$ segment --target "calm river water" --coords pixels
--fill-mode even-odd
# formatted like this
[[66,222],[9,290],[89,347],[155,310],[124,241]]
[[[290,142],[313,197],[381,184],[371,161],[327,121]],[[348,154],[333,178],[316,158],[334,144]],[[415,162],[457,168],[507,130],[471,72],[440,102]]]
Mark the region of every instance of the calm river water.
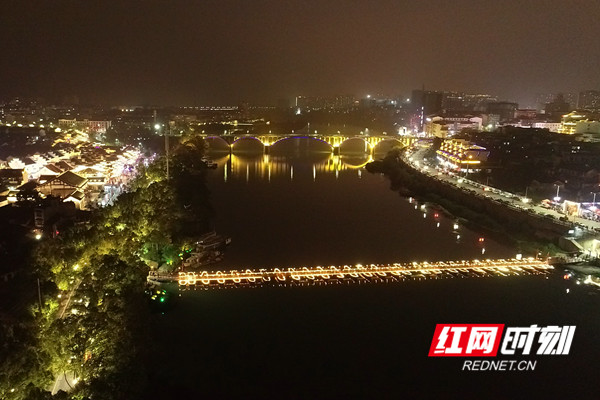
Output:
[[[181,292],[180,302],[171,310],[154,316],[152,336],[154,342],[152,394],[166,398],[504,398],[572,397],[597,398],[599,387],[595,378],[600,352],[600,303],[595,291],[586,286],[566,283],[559,272],[549,277],[526,276],[434,280],[368,285],[254,288]],[[363,169],[367,156],[335,156],[317,151],[301,139],[268,156],[257,153],[213,155],[220,167],[210,173],[209,184],[216,213],[215,228],[233,239],[219,268],[260,267],[300,267],[305,266],[514,257],[517,251],[488,239],[480,243],[480,234],[462,228],[454,229],[454,221],[389,190],[389,183],[383,176],[370,174]],[[427,357],[436,323],[502,323],[508,326],[553,325],[577,325],[570,356],[515,356],[507,359],[538,361],[534,371],[477,372],[461,371],[464,358],[431,358]]]

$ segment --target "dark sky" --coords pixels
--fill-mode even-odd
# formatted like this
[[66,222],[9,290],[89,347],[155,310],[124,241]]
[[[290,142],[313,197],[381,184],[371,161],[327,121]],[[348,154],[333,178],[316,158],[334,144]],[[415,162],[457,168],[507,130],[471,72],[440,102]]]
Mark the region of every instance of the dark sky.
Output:
[[429,89],[495,93],[503,98],[532,103],[535,93],[600,89],[600,3],[596,0],[282,0],[129,1],[125,0],[83,1],[3,0],[0,6],[0,96],[40,96],[52,99],[75,93],[82,101],[116,104],[234,104],[245,99],[254,103],[275,103],[278,98],[292,98],[296,95],[373,94],[406,94],[424,84]]

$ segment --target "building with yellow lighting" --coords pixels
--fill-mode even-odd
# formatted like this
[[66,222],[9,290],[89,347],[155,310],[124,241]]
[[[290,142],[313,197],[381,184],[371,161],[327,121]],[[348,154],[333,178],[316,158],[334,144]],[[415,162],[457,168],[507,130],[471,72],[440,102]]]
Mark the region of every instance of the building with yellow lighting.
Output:
[[583,121],[587,119],[586,115],[574,111],[569,113],[562,116],[561,125],[561,129],[560,127],[559,133],[568,134],[576,134],[576,127],[578,122]]
[[111,125],[111,121],[91,121],[87,119],[82,120],[70,119],[58,119],[58,125],[61,130],[76,129],[82,130],[87,132],[100,133],[105,133],[109,129]]
[[481,131],[483,127],[482,117],[469,115],[445,115],[443,116],[435,116],[427,118],[423,128],[425,134],[429,137],[448,138],[459,132],[463,129],[473,129],[479,131]]
[[559,133],[568,134],[579,134],[584,136],[584,139],[593,139],[600,135],[600,121],[590,120],[587,114],[574,111],[562,117]]
[[441,144],[440,149],[436,151],[439,162],[445,166],[456,170],[468,172],[474,172],[481,169],[482,163],[486,162],[490,152],[485,148],[474,144],[464,139],[449,139],[451,140],[446,140]]

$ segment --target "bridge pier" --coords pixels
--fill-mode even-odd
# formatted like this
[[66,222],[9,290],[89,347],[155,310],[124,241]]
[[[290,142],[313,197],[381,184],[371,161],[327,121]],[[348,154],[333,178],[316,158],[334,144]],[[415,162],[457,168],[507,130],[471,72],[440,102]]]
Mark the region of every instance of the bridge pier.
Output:
[[270,146],[268,145],[263,145],[263,154],[266,155],[270,154],[269,152]]
[[340,148],[338,145],[337,147],[333,147],[332,150],[333,150],[333,154],[339,156],[340,154]]

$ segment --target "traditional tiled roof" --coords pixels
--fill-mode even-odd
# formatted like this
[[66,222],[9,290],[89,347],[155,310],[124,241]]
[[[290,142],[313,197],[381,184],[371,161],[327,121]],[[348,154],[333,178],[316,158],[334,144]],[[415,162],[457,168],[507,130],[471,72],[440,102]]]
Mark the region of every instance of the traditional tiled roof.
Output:
[[60,174],[64,171],[55,165],[53,164],[48,164],[44,167],[46,168],[50,171],[56,173],[56,174]]
[[10,178],[17,178],[22,179],[23,175],[23,170],[21,169],[12,169],[9,168],[5,169],[0,169],[0,178],[4,178],[5,179]]
[[63,160],[60,161],[55,164],[55,165],[63,171],[68,171],[74,168],[73,167],[70,164]]
[[93,168],[89,167],[87,168],[86,168],[77,172],[77,174],[84,176],[96,176],[100,175],[100,172]]
[[77,190],[73,192],[64,200],[69,200],[67,199],[72,198],[76,200],[81,201],[84,199],[85,195],[82,191]]
[[54,175],[40,175],[38,179],[38,182],[42,184],[55,179],[58,176]]
[[30,157],[26,157],[22,159],[22,162],[26,165],[32,165],[36,164],[35,161],[33,161]]
[[32,180],[16,188],[20,191],[31,190],[35,189],[38,185],[38,184],[36,181]]
[[60,175],[55,178],[52,182],[59,180],[66,184],[66,185],[74,187],[83,187],[88,181],[87,179],[76,174],[70,171],[67,171]]

